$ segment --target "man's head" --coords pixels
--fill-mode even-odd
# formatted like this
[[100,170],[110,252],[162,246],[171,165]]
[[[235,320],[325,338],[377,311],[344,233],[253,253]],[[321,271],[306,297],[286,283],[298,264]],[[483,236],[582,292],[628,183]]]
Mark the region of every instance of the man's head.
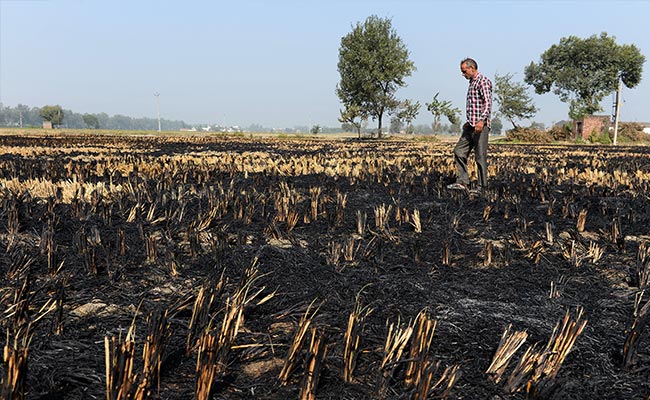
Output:
[[464,77],[469,80],[475,78],[478,74],[478,66],[475,60],[471,58],[466,58],[460,62],[460,66],[461,72]]

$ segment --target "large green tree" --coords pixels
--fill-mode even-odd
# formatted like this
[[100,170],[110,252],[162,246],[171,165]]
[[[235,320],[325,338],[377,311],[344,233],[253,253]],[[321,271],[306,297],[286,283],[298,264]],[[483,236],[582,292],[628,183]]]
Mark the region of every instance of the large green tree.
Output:
[[404,43],[392,27],[392,19],[370,16],[362,23],[357,23],[349,34],[342,38],[339,53],[338,69],[341,78],[336,90],[338,96],[345,107],[355,106],[360,108],[364,114],[378,122],[377,135],[381,139],[382,131],[382,120],[385,114],[392,114],[398,110],[401,103],[396,97],[396,90],[405,85],[405,78],[411,75],[415,68],[414,64],[409,58],[409,53]]
[[498,111],[513,124],[513,128],[517,129],[518,125],[515,121],[519,119],[528,119],[535,116],[537,109],[527,91],[528,87],[522,83],[512,81],[513,75],[508,73],[502,76],[495,74],[494,98],[499,107]]
[[434,121],[433,122],[433,133],[436,134],[438,133],[438,129],[440,125],[440,121],[442,116],[446,116],[449,121],[452,125],[459,121],[459,116],[461,113],[460,109],[453,107],[451,101],[438,99],[439,93],[436,93],[433,98],[432,103],[424,103],[427,107],[428,111],[432,113]]
[[599,36],[594,35],[586,39],[573,36],[562,38],[559,43],[552,46],[542,54],[539,63],[531,62],[525,69],[525,82],[533,86],[539,95],[551,91],[559,96],[560,100],[570,104],[569,116],[574,119],[579,119],[585,115],[601,111],[600,101],[606,96],[616,90],[620,79],[626,87],[632,88],[640,83],[645,58],[635,45],[617,45],[615,38],[603,32]]
[[39,114],[44,120],[51,122],[54,127],[61,125],[64,117],[64,113],[60,105],[51,106],[47,105],[42,107]]

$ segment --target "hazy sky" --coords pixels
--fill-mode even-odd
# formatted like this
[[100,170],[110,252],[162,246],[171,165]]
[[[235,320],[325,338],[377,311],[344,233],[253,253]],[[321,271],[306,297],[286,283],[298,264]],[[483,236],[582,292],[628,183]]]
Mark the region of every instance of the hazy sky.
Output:
[[[561,38],[572,35],[584,38],[604,32],[616,37],[618,44],[634,44],[650,60],[650,36],[648,32],[650,1],[551,1],[321,0],[153,1],[141,0],[0,0],[0,100],[5,106],[57,104],[79,113],[103,113],[156,118],[155,93],[159,93],[161,117],[191,123],[213,123],[246,126],[255,123],[270,127],[291,127],[303,125],[339,126],[338,117],[341,105],[334,91],[340,78],[337,68],[340,41],[354,25],[372,15],[392,18],[393,27],[407,46],[417,69],[397,95],[423,104],[416,124],[431,123],[432,119],[424,106],[436,92],[463,110],[467,83],[459,71],[459,61],[467,56],[477,59],[480,71],[493,78],[495,74],[515,73],[515,81],[523,81],[523,68],[532,61],[538,62],[541,54]],[[650,65],[645,64],[643,81],[635,89],[625,89],[621,120],[650,122]],[[567,118],[568,107],[553,94],[537,95],[529,91],[540,110],[535,120],[547,124]],[[613,98],[609,95],[603,103],[605,115],[611,113]]]

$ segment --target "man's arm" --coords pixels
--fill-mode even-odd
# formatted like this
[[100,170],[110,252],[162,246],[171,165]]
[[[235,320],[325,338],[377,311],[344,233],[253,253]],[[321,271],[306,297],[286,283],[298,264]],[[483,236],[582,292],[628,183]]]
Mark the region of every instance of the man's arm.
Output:
[[481,121],[487,121],[491,118],[492,100],[492,87],[491,83],[488,78],[484,78],[480,84],[480,92],[482,97],[484,101],[480,116]]

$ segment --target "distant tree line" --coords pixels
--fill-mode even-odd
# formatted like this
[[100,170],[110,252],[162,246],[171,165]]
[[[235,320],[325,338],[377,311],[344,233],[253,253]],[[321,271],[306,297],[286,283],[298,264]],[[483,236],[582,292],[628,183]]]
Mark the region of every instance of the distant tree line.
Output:
[[[118,114],[111,116],[105,113],[91,114],[82,114],[76,113],[70,110],[61,109],[63,117],[60,121],[54,121],[55,127],[78,129],[135,130],[158,130],[158,120],[155,118],[135,118]],[[59,106],[30,107],[19,103],[16,107],[5,106],[0,102],[0,127],[42,127],[44,119],[43,115],[47,116],[49,110],[55,110]],[[182,128],[188,128],[191,126],[183,121],[176,121],[161,119],[162,130],[179,130]]]

